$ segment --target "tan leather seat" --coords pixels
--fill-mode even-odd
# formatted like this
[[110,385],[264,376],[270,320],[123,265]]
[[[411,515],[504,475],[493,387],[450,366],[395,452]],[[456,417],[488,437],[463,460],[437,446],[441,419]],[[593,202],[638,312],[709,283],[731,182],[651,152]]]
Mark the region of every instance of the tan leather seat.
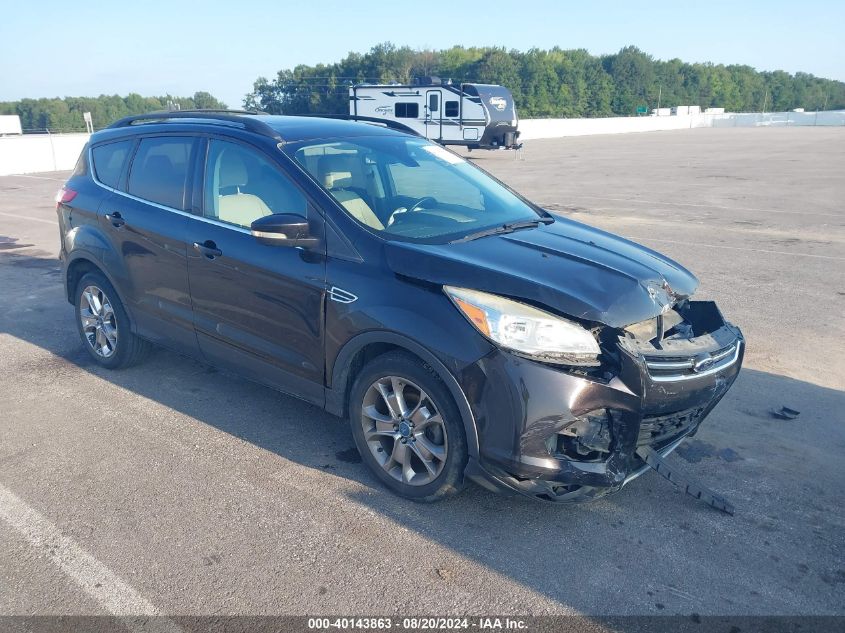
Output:
[[320,158],[317,165],[319,176],[321,183],[352,217],[364,224],[378,230],[384,230],[384,225],[364,199],[356,193],[344,188],[353,186],[366,189],[360,163],[356,156],[349,154],[330,154]]
[[219,220],[242,226],[249,227],[254,220],[272,213],[262,199],[252,194],[240,193],[240,188],[244,186],[249,182],[248,171],[242,159],[232,151],[224,151],[220,157],[220,161],[218,190],[233,187],[237,190],[233,193],[219,196],[217,202],[217,216]]

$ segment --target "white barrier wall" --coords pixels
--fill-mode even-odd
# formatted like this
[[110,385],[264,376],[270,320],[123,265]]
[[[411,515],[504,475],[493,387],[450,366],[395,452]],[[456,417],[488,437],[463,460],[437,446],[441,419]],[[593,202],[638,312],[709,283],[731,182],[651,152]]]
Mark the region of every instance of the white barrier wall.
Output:
[[69,170],[73,168],[89,136],[88,134],[27,134],[19,136],[0,137],[0,175],[19,174],[65,170]]
[[521,119],[519,123],[520,137],[521,141],[527,140],[601,134],[610,134],[685,129],[706,126],[702,120],[704,115],[687,116],[635,117],[620,117],[581,119]]
[[[712,127],[805,126],[845,126],[845,110],[834,111],[798,113],[793,112],[771,113],[736,113],[669,116],[620,117],[582,119],[524,119],[519,122],[520,140],[527,140],[601,134],[611,134]],[[84,134],[29,134],[20,136],[0,137],[0,175],[19,174],[64,170],[71,170],[90,135]]]
[[738,113],[632,117],[617,117],[586,119],[524,119],[519,121],[520,140],[526,140],[600,134],[609,134],[656,131],[709,127],[816,126],[845,126],[845,110],[833,111],[799,113],[791,112],[769,113]]
[[845,109],[837,111],[807,112],[800,113],[790,112],[768,113],[764,114],[758,113],[728,113],[712,116],[711,127],[755,127],[812,126],[845,126]]

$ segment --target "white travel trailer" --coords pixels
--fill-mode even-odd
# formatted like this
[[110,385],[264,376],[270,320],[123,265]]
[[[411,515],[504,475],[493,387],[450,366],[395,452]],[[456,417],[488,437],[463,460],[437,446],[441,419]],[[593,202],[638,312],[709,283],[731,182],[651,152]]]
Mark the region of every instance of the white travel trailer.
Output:
[[390,84],[386,85],[358,84],[350,87],[350,115],[396,121],[414,130],[425,137],[445,145],[463,145],[470,149],[516,149],[520,147],[517,115],[512,95],[506,88],[496,85],[468,83],[453,86],[450,81],[443,82],[437,77],[418,78],[413,85]]

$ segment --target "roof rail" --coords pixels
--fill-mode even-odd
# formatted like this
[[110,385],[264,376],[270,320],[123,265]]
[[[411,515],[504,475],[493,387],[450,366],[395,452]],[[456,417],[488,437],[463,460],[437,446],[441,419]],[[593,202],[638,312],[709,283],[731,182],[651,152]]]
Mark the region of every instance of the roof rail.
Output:
[[424,138],[419,132],[408,126],[393,120],[364,116],[340,114],[304,114],[299,116],[356,121],[375,124],[379,124],[389,128],[416,136]]
[[176,119],[207,119],[213,121],[222,121],[238,123],[248,130],[264,136],[269,136],[277,140],[283,140],[278,132],[262,121],[257,120],[243,115],[253,115],[266,114],[260,111],[203,109],[194,110],[158,111],[124,117],[109,125],[107,129],[128,127],[146,121],[166,121]]

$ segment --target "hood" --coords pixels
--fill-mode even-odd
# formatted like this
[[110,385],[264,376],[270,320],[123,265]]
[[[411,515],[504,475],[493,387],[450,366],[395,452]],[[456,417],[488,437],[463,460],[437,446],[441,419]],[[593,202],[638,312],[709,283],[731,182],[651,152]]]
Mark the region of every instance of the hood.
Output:
[[547,307],[561,314],[618,328],[655,317],[677,301],[693,294],[699,284],[697,278],[681,265],[658,253],[628,240],[568,219],[556,217],[554,223],[501,235],[493,235],[466,242],[436,245],[389,241],[386,247],[388,264],[396,274],[437,284],[470,288],[524,300]]

